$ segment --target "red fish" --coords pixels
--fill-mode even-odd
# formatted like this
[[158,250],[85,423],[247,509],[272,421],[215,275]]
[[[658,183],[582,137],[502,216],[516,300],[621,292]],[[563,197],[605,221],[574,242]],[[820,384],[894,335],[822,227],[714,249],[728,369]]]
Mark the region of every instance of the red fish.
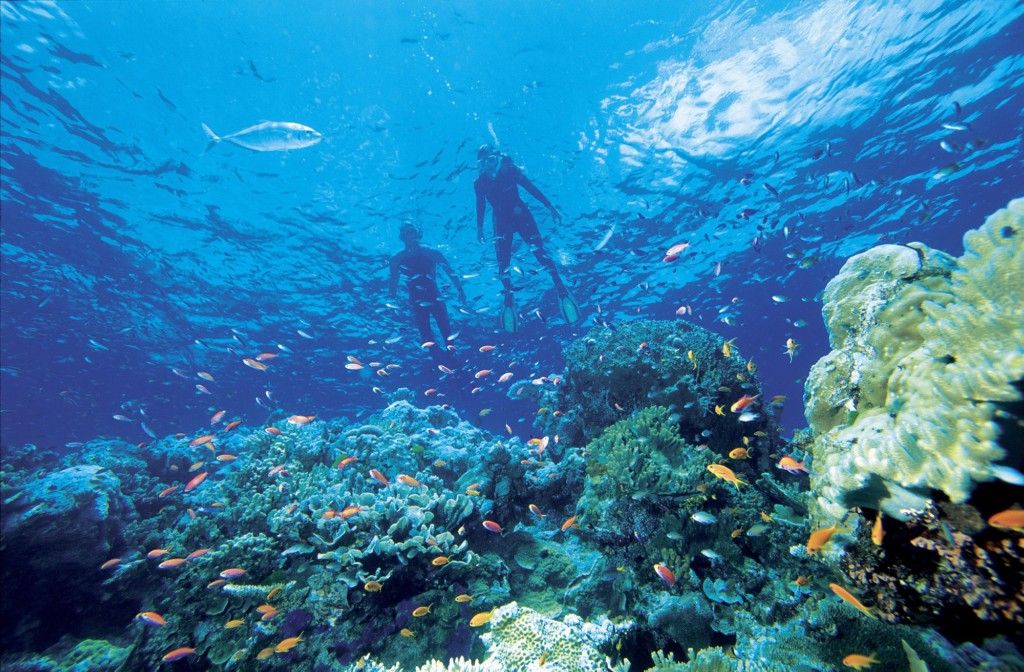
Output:
[[731,412],[738,413],[750,406],[760,395],[751,396],[749,395],[744,395],[734,403],[730,408]]
[[797,462],[793,457],[787,456],[783,456],[780,460],[776,467],[794,474],[799,472],[810,473],[805,467],[803,462]]
[[202,472],[198,474],[187,483],[184,489],[184,492],[189,492],[197,488],[208,476],[208,472]]
[[164,655],[161,660],[164,662],[171,662],[180,660],[195,653],[195,649],[190,647],[182,647],[173,650]]
[[661,564],[655,564],[653,567],[656,574],[670,587],[674,587],[676,580],[674,573],[667,567]]

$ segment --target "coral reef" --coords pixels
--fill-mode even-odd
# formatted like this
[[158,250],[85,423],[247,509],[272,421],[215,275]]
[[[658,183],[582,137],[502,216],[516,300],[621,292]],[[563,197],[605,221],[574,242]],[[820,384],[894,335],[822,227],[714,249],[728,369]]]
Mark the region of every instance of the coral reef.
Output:
[[935,491],[955,502],[964,502],[977,484],[994,479],[993,465],[1008,456],[1000,443],[1000,427],[995,418],[1000,405],[1022,399],[1017,385],[1024,374],[1024,200],[1015,200],[964,236],[965,253],[958,260],[920,244],[880,246],[851,258],[823,292],[824,312],[833,351],[811,369],[805,392],[806,416],[816,437],[812,450],[816,470],[811,482],[817,497],[814,514],[832,522],[851,506],[881,508],[891,517],[906,518],[908,510],[920,510]]

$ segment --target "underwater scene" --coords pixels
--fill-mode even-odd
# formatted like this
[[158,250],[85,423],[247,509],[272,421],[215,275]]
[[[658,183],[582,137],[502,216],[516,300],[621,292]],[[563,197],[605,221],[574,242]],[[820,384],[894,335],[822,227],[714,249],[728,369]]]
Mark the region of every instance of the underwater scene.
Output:
[[0,1],[0,250],[0,506],[0,666],[6,672],[268,670],[308,672],[1024,672],[1024,4],[1013,0],[375,1]]

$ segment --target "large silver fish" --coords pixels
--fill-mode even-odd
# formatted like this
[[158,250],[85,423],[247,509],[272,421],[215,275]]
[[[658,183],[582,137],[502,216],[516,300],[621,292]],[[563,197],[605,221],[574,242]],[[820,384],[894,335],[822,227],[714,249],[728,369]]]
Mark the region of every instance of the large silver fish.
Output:
[[292,122],[281,122],[265,121],[223,137],[217,135],[203,122],[202,127],[212,145],[224,141],[255,151],[282,151],[299,149],[311,146],[321,141],[323,137],[320,133],[311,128],[304,125]]

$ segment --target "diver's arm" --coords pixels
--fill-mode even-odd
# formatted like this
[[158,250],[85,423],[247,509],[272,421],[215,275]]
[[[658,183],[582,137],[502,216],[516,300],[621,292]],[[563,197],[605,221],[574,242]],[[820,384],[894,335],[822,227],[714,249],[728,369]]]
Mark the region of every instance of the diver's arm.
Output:
[[549,209],[555,223],[560,223],[561,219],[561,215],[547,197],[516,167],[516,175],[517,183],[521,186],[532,196],[543,205]]
[[460,279],[444,256],[440,253],[438,253],[438,265],[443,269],[457,289],[459,300],[462,304],[466,302],[466,296]]
[[474,183],[476,198],[476,210],[477,232],[477,237],[480,243],[485,242],[483,227],[484,223],[484,217],[486,209],[486,196],[479,178]]

